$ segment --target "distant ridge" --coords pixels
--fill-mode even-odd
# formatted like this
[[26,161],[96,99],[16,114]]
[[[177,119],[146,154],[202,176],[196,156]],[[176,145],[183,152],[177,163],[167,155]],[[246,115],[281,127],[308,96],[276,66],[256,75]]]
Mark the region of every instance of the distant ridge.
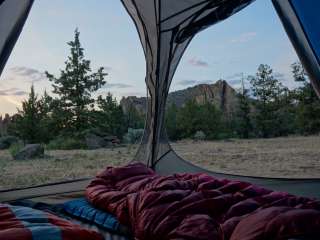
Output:
[[[237,106],[238,102],[237,94],[236,90],[229,85],[225,80],[220,80],[212,84],[201,84],[181,90],[176,91],[169,93],[168,98],[167,107],[174,104],[178,107],[182,107],[187,101],[191,100],[195,100],[198,104],[202,104],[208,102],[213,104],[225,114],[232,114],[235,110]],[[129,111],[130,108],[134,108],[141,114],[145,114],[146,110],[147,97],[142,97],[131,96],[127,97],[123,97],[120,103],[125,113]]]

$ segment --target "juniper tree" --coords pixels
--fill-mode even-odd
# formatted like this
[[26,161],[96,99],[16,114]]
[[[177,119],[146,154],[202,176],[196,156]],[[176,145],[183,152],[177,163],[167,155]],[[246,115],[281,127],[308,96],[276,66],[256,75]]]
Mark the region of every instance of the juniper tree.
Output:
[[18,109],[18,113],[16,117],[15,126],[14,126],[16,134],[26,143],[37,143],[44,142],[43,136],[45,135],[45,129],[43,128],[42,121],[44,118],[45,113],[41,110],[43,109],[41,100],[39,99],[34,90],[34,86],[32,84],[28,98],[28,99],[22,102],[22,109]]
[[124,134],[127,130],[125,122],[125,117],[122,108],[118,103],[111,93],[107,93],[109,94],[105,97],[99,96],[97,100],[97,108],[98,108],[93,115],[94,118],[93,121],[95,123],[95,127],[100,129],[102,131],[110,135],[119,136],[117,137],[122,138]]
[[61,118],[59,122],[63,122],[63,129],[69,132],[79,132],[89,127],[89,110],[93,108],[95,100],[91,95],[107,83],[104,79],[107,74],[104,72],[104,68],[100,67],[96,72],[93,72],[90,66],[90,61],[84,58],[84,50],[81,45],[79,37],[80,33],[76,28],[75,33],[74,40],[67,43],[70,47],[70,54],[66,61],[64,70],[60,70],[60,76],[56,77],[52,74],[46,72],[46,76],[52,83],[53,89],[53,93],[57,94],[60,98],[55,100],[55,104],[59,109],[60,113],[56,115]]

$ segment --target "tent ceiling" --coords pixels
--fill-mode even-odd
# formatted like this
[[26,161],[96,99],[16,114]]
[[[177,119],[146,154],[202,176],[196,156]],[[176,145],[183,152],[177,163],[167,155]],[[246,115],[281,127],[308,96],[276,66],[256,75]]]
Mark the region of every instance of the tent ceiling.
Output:
[[28,16],[30,10],[34,0],[0,0],[0,76],[2,72],[6,62],[18,38],[26,20]]
[[319,28],[320,20],[319,10],[320,6],[320,1],[314,0],[307,1],[299,0],[272,0],[275,7],[286,31],[299,57],[310,77],[313,87],[320,98],[320,32]]

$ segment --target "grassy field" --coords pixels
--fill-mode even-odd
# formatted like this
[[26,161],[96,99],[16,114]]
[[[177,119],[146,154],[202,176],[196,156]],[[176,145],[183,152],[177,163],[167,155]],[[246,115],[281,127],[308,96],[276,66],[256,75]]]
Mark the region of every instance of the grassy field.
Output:
[[[196,142],[189,140],[182,141],[172,144],[177,153],[194,164],[205,167],[214,171],[244,175],[272,177],[281,177],[298,178],[309,177],[311,178],[320,177],[320,136],[313,137],[298,137],[267,139],[214,141]],[[57,181],[93,176],[99,171],[108,166],[117,166],[125,164],[132,159],[136,151],[137,146],[129,146],[110,149],[91,150],[49,151],[46,152],[47,157],[43,159],[20,161],[13,160],[8,151],[0,151],[0,189],[27,186]]]

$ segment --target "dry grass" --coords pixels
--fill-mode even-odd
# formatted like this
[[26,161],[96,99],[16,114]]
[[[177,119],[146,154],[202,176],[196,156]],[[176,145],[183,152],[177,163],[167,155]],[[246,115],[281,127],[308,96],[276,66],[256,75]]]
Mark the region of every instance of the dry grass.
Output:
[[200,142],[184,141],[173,144],[173,148],[185,159],[187,159],[197,165],[204,166],[213,171],[243,175],[288,178],[320,178],[320,136],[302,137],[278,138],[268,139],[238,140],[237,139],[225,141]]
[[[182,141],[172,144],[177,153],[193,163],[207,168],[214,171],[244,175],[275,177],[293,177],[297,178],[304,177],[320,177],[320,137],[298,137],[267,139],[240,140],[194,142],[191,140]],[[108,166],[118,166],[126,163],[132,159],[136,151],[137,146],[121,147],[113,149],[104,149],[91,151],[85,150],[59,151],[47,151],[48,158],[22,161],[16,161],[12,159],[8,151],[0,151],[0,189],[27,186],[57,181],[93,176],[99,171]]]
[[8,151],[0,151],[0,167],[1,171],[0,180],[0,189],[4,189],[16,187],[21,187],[34,185],[57,181],[96,176],[95,175],[107,166],[117,166],[125,164],[132,159],[136,151],[136,146],[132,146],[130,147],[121,147],[113,149],[86,150],[50,151],[46,151],[47,158],[39,159],[19,161],[13,160]]

